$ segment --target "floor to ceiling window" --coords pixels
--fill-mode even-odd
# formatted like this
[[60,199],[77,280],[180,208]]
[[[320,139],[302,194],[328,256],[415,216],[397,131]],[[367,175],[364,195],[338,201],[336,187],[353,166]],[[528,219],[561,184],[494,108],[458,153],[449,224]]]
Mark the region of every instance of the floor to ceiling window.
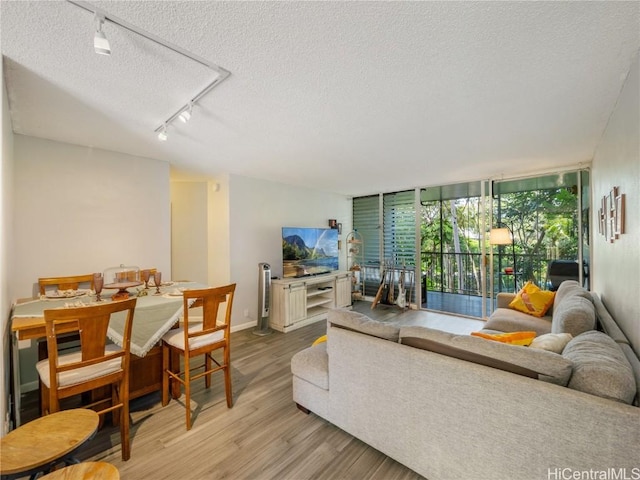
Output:
[[[355,198],[353,202],[353,225],[363,236],[365,244],[365,259],[366,297],[374,298],[386,266],[413,268],[416,274],[411,302],[419,302],[422,308],[478,317],[491,313],[493,300],[498,292],[518,290],[528,280],[544,288],[555,289],[562,279],[575,278],[588,286],[589,196],[589,173],[586,169],[526,178],[465,183]],[[506,245],[489,245],[488,232],[496,227],[506,227],[510,233],[510,242]]]
[[482,307],[485,263],[482,245],[485,229],[485,216],[487,196],[486,181],[425,188],[420,191],[421,217],[421,244],[422,308],[473,316],[482,316]]
[[511,245],[498,247],[497,256],[494,252],[494,272],[497,291],[515,291],[529,280],[542,288],[555,289],[563,279],[574,278],[585,284],[588,277],[589,205],[589,172],[585,170],[529,178],[493,182],[493,213],[495,226],[504,226],[511,230],[513,241]]

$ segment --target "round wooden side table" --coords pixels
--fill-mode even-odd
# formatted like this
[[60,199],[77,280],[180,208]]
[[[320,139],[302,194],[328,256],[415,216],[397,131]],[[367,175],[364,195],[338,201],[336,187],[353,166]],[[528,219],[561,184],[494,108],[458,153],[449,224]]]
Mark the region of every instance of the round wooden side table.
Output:
[[68,466],[48,474],[42,477],[38,477],[38,480],[119,480],[120,476],[118,470],[114,465],[104,462],[84,462],[79,464]]
[[0,439],[0,476],[2,480],[9,480],[48,471],[57,464],[63,462],[67,464],[79,463],[73,456],[82,445],[94,436],[98,428],[99,416],[95,411],[88,409],[74,409],[61,411],[41,417],[35,420],[20,426]]

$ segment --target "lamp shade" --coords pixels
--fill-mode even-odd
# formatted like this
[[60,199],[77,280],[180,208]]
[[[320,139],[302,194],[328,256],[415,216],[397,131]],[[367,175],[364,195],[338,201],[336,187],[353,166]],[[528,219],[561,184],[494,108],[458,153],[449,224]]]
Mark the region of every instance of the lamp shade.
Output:
[[492,245],[509,245],[513,243],[513,239],[511,233],[508,228],[495,228],[490,230],[489,239],[489,243]]

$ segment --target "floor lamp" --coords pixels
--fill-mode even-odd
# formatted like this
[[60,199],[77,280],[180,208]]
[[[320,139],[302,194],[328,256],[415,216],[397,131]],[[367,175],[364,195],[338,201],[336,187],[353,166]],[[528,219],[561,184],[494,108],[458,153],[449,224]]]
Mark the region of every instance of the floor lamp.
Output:
[[513,257],[513,273],[514,293],[518,292],[517,291],[516,264],[516,259],[514,242],[513,233],[511,229],[507,227],[503,227],[499,228],[491,228],[489,235],[489,243],[492,245],[512,245]]

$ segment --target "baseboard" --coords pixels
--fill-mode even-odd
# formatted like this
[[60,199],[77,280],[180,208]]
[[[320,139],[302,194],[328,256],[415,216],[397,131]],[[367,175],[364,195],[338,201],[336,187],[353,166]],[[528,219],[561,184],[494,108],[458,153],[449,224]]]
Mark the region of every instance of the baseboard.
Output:
[[20,389],[22,394],[29,392],[34,391],[39,389],[39,383],[36,379],[36,381],[29,382],[27,383],[21,384]]
[[235,332],[251,328],[256,327],[256,323],[255,321],[251,321],[251,322],[244,323],[239,325],[232,325],[231,328],[231,332]]

